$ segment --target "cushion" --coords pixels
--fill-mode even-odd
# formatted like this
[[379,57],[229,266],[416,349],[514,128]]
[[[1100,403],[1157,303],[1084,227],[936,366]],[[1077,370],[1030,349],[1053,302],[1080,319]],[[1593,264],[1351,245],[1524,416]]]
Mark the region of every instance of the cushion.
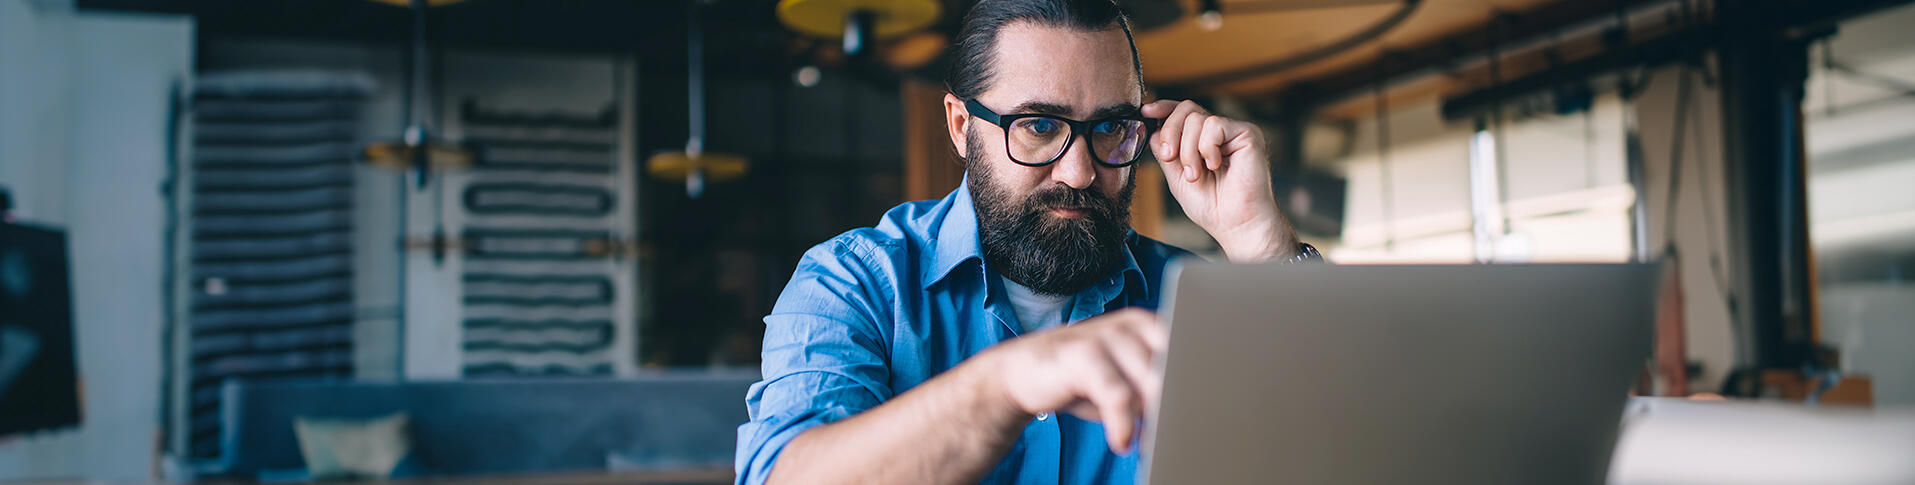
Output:
[[316,418],[304,416],[295,417],[294,425],[297,439],[310,477],[316,480],[351,478],[390,478],[394,470],[410,451],[410,441],[407,431],[409,416],[403,412],[382,417],[367,419]]

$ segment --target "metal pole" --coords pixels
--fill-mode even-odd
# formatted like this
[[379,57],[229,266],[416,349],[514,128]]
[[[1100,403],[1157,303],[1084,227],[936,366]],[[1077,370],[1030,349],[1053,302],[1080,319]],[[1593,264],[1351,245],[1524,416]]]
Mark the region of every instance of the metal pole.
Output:
[[1803,157],[1801,151],[1800,103],[1808,64],[1808,40],[1790,37],[1784,2],[1777,0],[1747,0],[1718,6],[1725,36],[1720,44],[1722,109],[1725,176],[1729,182],[1730,244],[1736,261],[1733,279],[1737,298],[1730,307],[1738,329],[1739,363],[1762,369],[1796,369],[1812,362],[1813,335],[1808,302],[1813,289],[1809,286]]

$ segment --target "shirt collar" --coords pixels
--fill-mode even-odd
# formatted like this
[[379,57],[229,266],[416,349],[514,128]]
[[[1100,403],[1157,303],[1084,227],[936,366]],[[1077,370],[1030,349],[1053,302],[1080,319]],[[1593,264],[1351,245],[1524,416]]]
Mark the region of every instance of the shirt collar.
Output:
[[931,213],[934,219],[927,221],[926,228],[931,241],[927,271],[922,272],[922,287],[927,288],[941,281],[966,261],[975,260],[982,262],[982,251],[976,211],[968,186],[968,174],[956,189],[944,198]]
[[[922,288],[928,288],[945,279],[966,261],[977,260],[979,268],[983,268],[983,255],[976,208],[968,187],[968,174],[956,189],[939,203],[937,209],[930,212],[932,218],[924,224],[931,241],[927,264],[928,271],[922,272],[921,282]],[[1135,289],[1142,292],[1142,297],[1148,300],[1150,289],[1128,242],[1140,237],[1134,230],[1127,234],[1122,252],[1124,268],[1108,281],[1094,285],[1086,291],[1094,291],[1113,282],[1125,289]],[[1105,301],[1121,293],[1113,291],[1105,295]]]
[[1145,280],[1143,272],[1131,249],[1135,244],[1129,244],[1143,237],[1133,230],[1127,230],[1126,242],[1122,251],[1125,267],[1119,273],[1120,283],[1124,289],[1135,289],[1142,299],[1150,300],[1151,286]]

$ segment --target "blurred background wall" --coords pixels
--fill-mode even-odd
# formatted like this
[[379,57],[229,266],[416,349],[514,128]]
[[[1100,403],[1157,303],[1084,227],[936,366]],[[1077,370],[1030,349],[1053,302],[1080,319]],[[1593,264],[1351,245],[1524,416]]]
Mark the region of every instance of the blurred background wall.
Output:
[[79,428],[10,439],[18,441],[0,448],[0,479],[88,476],[104,480],[139,481],[153,476],[159,463],[151,449],[159,437],[153,424],[161,409],[163,344],[167,337],[166,240],[168,164],[172,162],[168,133],[179,106],[170,102],[192,82],[194,24],[189,17],[75,12],[70,2],[0,2],[0,72],[0,159],[35,162],[0,164],[0,176],[14,195],[21,220],[63,227],[69,238],[73,315],[79,366],[84,385],[83,423]]
[[1807,152],[1810,163],[1808,202],[1810,233],[1815,252],[1821,325],[1817,339],[1839,350],[1843,368],[1866,369],[1878,378],[1876,397],[1881,402],[1915,403],[1915,357],[1900,342],[1915,342],[1915,286],[1909,283],[1915,267],[1915,192],[1907,188],[1915,177],[1915,103],[1908,102],[1915,88],[1915,29],[1915,7],[1901,6],[1843,24],[1839,32],[1813,51],[1804,104]]

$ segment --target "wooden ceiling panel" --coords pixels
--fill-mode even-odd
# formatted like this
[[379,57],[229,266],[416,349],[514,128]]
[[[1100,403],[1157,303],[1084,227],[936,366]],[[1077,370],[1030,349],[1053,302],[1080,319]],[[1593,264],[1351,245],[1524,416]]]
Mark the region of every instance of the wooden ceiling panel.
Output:
[[[1140,57],[1144,59],[1146,80],[1153,85],[1174,85],[1293,57],[1345,39],[1385,19],[1401,6],[1394,3],[1357,2],[1356,6],[1307,9],[1288,11],[1231,14],[1232,4],[1255,4],[1265,6],[1287,0],[1223,0],[1223,26],[1217,31],[1204,31],[1193,21],[1184,21],[1137,36]],[[1373,62],[1382,48],[1415,45],[1484,26],[1499,12],[1521,12],[1563,0],[1424,0],[1410,16],[1379,39],[1320,60],[1280,72],[1209,87],[1205,91],[1236,94],[1265,93],[1297,80]],[[1307,5],[1319,2],[1295,0]]]

